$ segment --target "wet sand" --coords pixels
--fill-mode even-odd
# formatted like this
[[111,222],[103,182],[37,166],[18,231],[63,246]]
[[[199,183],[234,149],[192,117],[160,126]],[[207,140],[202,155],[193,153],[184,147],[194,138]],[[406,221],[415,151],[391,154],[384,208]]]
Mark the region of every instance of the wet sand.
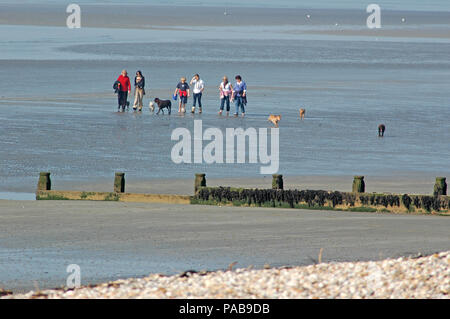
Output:
[[402,215],[260,208],[193,206],[104,202],[46,201],[0,201],[0,288],[9,289],[16,292],[64,286],[67,278],[66,267],[74,263],[81,267],[82,284],[98,283],[120,278],[139,277],[154,273],[176,274],[189,269],[202,270],[225,269],[232,262],[236,261],[239,268],[251,265],[261,269],[266,263],[273,266],[314,264],[321,248],[323,248],[322,262],[372,260],[449,250],[449,232],[450,221],[447,217],[419,215]]
[[416,28],[416,27],[408,29],[385,29],[373,30],[367,29],[351,30],[344,27],[336,27],[335,30],[316,30],[294,31],[289,31],[286,33],[299,34],[324,35],[335,36],[354,36],[358,37],[393,38],[431,38],[450,39],[450,33],[448,28],[420,29]]
[[[448,27],[450,12],[428,12],[383,10],[383,27],[379,30],[368,30],[365,26],[367,14],[363,5],[361,10],[353,9],[313,9],[291,8],[269,8],[247,7],[225,9],[217,6],[193,6],[135,5],[106,4],[102,5],[82,4],[82,27],[91,28],[110,28],[155,30],[202,31],[198,27],[256,26],[267,27],[282,26],[295,27],[293,31],[279,31],[283,33],[325,35],[384,37],[429,38],[450,38]],[[25,6],[18,4],[0,4],[0,25],[66,26],[66,5],[54,4],[29,4]],[[355,31],[354,27],[360,28]]]
[[[51,171],[55,189],[72,189],[71,183],[79,179],[83,187],[108,191],[115,171],[125,171],[128,191],[191,193],[194,172],[205,172],[211,185],[214,178],[259,176],[259,165],[241,164],[232,165],[175,165],[171,160],[171,132],[178,127],[192,128],[194,119],[202,119],[204,127],[216,127],[224,131],[228,127],[263,128],[271,126],[267,121],[268,114],[282,114],[283,119],[280,125],[280,173],[285,175],[288,186],[290,176],[346,176],[342,181],[304,182],[301,177],[297,183],[300,188],[349,190],[353,174],[367,176],[367,191],[418,193],[430,193],[435,176],[448,176],[449,147],[441,141],[448,140],[448,83],[449,79],[448,44],[376,42],[310,41],[290,34],[297,41],[268,41],[279,34],[262,28],[247,29],[246,38],[239,41],[242,50],[229,54],[236,43],[233,32],[226,32],[228,39],[217,40],[217,29],[210,28],[181,35],[177,32],[83,28],[77,31],[62,28],[3,25],[6,36],[0,64],[13,83],[22,83],[26,91],[13,85],[0,102],[0,116],[5,122],[0,129],[2,192],[34,192],[39,171]],[[201,74],[207,85],[203,99],[205,108],[202,116],[158,116],[149,113],[148,102],[152,97],[169,98],[180,75],[188,75],[194,72]],[[122,68],[144,70],[148,85],[143,114],[117,113],[116,98],[110,85]],[[245,120],[217,116],[218,105],[217,82],[221,74],[243,74],[252,92]],[[153,179],[188,179],[181,185],[165,185],[165,181],[147,186]],[[242,182],[242,186],[257,187],[270,185],[270,181]],[[385,139],[377,138],[377,126],[383,122],[387,128]],[[399,188],[394,185],[398,175],[412,177],[411,181],[405,179]],[[299,106],[308,109],[305,121],[298,120]],[[389,176],[385,184],[376,186],[373,177]],[[182,56],[177,49],[181,37],[185,38]],[[132,49],[136,45],[141,48],[142,54]],[[417,182],[415,177],[421,173],[424,178]]]

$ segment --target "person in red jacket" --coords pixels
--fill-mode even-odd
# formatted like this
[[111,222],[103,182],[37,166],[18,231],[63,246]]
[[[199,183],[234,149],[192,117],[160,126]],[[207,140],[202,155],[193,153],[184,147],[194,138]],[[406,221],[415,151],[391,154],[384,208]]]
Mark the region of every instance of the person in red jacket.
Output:
[[117,80],[120,84],[119,83],[118,98],[118,111],[120,111],[121,106],[122,108],[122,112],[124,112],[127,105],[127,98],[129,93],[131,93],[131,87],[130,80],[127,74],[127,70],[123,70]]

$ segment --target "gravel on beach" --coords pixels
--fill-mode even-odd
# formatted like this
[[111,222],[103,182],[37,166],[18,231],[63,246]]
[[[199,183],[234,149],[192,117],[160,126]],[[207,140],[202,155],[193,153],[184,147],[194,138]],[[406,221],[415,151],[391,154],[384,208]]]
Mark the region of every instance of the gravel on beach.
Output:
[[65,289],[38,291],[31,291],[25,294],[8,295],[3,298],[426,298],[449,298],[450,290],[450,251],[423,257],[413,257],[364,262],[325,263],[301,267],[288,267],[264,269],[243,269],[209,272],[186,272],[180,275],[170,276],[154,274],[144,278],[124,279],[89,287],[82,287],[72,290]]

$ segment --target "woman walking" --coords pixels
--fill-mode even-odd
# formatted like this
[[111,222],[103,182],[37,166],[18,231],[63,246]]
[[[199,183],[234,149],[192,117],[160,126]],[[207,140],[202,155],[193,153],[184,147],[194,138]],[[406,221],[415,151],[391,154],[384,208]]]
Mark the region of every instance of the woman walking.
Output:
[[190,85],[194,85],[193,90],[193,105],[191,111],[191,113],[195,113],[196,101],[198,101],[199,109],[199,113],[202,113],[202,104],[201,100],[202,98],[202,94],[204,90],[204,85],[205,87],[204,81],[200,78],[199,74],[195,74],[193,78],[191,79],[190,84]]
[[145,89],[144,91],[145,83],[145,79],[140,70],[138,70],[135,77],[134,81],[135,89],[135,98],[134,102],[133,109],[135,112],[138,108],[138,111],[142,111],[143,105],[143,97],[145,94]]
[[241,109],[242,117],[246,116],[245,115],[245,106],[247,103],[246,93],[247,89],[246,82],[242,81],[242,77],[240,75],[236,75],[235,79],[236,83],[233,90],[232,101],[234,100],[235,104],[235,108],[236,108],[234,116],[236,117],[238,116],[239,108]]
[[228,80],[227,76],[224,76],[221,83],[219,87],[220,95],[220,106],[219,115],[222,115],[223,110],[226,103],[226,113],[227,117],[229,115],[230,107],[230,99],[233,89],[233,88],[231,84]]

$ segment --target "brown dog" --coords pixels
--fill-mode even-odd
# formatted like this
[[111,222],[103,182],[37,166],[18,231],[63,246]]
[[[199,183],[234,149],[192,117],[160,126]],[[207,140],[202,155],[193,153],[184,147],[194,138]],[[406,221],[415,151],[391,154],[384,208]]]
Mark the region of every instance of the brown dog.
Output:
[[301,119],[303,120],[305,116],[306,110],[304,108],[300,108],[299,113]]
[[268,121],[272,122],[275,126],[276,127],[278,127],[278,123],[281,119],[281,115],[271,115],[268,117]]

